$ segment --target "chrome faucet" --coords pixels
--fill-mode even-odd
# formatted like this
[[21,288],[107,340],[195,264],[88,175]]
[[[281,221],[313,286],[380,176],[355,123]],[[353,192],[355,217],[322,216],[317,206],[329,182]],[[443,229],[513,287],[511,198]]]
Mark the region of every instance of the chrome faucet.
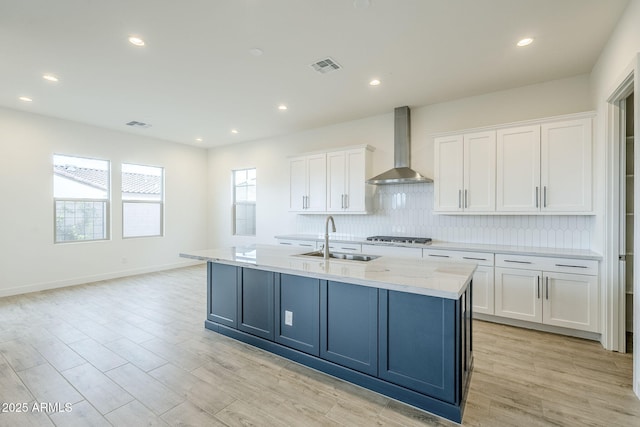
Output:
[[325,228],[325,235],[324,237],[325,239],[323,251],[324,253],[324,259],[329,259],[330,257],[329,246],[329,221],[331,221],[332,225],[332,232],[336,233],[336,230],[335,223],[333,218],[330,214],[326,219]]

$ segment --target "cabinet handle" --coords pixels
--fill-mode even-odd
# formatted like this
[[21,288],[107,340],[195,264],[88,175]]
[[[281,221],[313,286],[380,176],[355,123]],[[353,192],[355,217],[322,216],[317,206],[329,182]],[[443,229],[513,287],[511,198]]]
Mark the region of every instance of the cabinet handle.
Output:
[[459,204],[458,202],[458,207],[459,209],[462,208],[462,191],[460,188],[459,191],[458,200]]
[[349,201],[348,196],[346,193],[344,196],[345,203],[344,201],[345,207],[344,205],[345,209],[349,207]]
[[560,267],[577,268],[581,268],[585,269],[589,267],[587,266],[577,265],[559,264],[555,264],[555,266]]
[[341,250],[355,251],[359,250],[356,248],[344,247],[340,247]]
[[465,189],[464,192],[464,208],[468,208],[468,190]]
[[487,261],[487,259],[483,258],[467,257],[464,256],[461,258],[465,259],[470,260]]
[[299,246],[304,247],[311,247],[315,245],[307,244],[300,243]]
[[427,255],[431,257],[449,258],[451,257],[447,255],[430,254]]
[[544,202],[543,207],[547,208],[547,186],[545,186],[543,187],[544,191]]
[[534,188],[536,189],[535,200],[535,207],[538,208],[539,206],[539,187],[537,186]]
[[532,262],[527,261],[509,260],[505,259],[504,262],[510,263],[527,264],[532,264]]
[[279,242],[279,244],[284,245],[292,245],[292,243],[286,242]]
[[540,276],[537,276],[537,299],[540,299]]
[[549,298],[549,276],[546,276],[545,279],[545,284],[546,300],[550,299]]
[[310,204],[310,196],[306,196],[306,209],[308,209]]

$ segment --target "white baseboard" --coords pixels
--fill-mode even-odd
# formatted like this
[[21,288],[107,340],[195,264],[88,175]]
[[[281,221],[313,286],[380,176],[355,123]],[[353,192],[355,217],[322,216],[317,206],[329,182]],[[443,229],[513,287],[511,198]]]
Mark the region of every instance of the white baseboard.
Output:
[[583,331],[560,327],[540,324],[524,321],[517,319],[513,319],[497,316],[488,315],[480,313],[473,313],[473,318],[476,319],[518,327],[536,330],[538,331],[547,332],[575,337],[597,341],[601,341],[601,334],[592,332]]
[[0,297],[4,297],[23,294],[66,287],[101,281],[142,274],[162,271],[202,264],[204,262],[191,260],[189,261],[183,261],[176,263],[162,265],[158,265],[107,273],[96,275],[76,277],[57,281],[48,282],[44,282],[6,289],[0,289]]

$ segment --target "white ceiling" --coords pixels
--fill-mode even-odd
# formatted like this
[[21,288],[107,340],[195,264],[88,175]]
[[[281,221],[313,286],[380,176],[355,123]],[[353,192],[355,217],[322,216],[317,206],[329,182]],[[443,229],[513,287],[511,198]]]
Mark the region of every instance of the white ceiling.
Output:
[[[0,0],[0,106],[8,107],[177,142],[208,147],[263,138],[390,112],[395,106],[408,105],[414,107],[586,73],[590,71],[629,0],[173,0]],[[325,75],[315,72],[309,65],[329,56],[344,68]],[[126,39],[135,34],[146,40],[146,47],[134,47]],[[536,39],[528,48],[517,48],[515,43],[525,35]],[[133,129],[124,124],[133,120],[149,123],[151,128]],[[57,84],[42,80],[42,74],[51,72],[61,78]],[[367,84],[374,77],[383,82],[375,88]],[[18,96],[31,96],[32,103],[19,102]],[[256,57],[248,51],[258,47],[264,54]],[[276,108],[282,102],[290,108],[283,112]]]

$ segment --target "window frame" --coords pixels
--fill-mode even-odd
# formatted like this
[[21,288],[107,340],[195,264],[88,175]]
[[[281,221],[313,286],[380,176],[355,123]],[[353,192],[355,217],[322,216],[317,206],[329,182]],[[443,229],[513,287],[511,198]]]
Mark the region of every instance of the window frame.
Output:
[[[111,178],[112,166],[110,160],[92,157],[87,157],[75,155],[57,153],[53,153],[52,158],[53,186],[52,184],[53,196],[53,241],[54,245],[63,244],[69,244],[107,241],[111,240],[111,189],[112,185]],[[80,198],[58,197],[55,196],[55,157],[57,156],[103,162],[107,163],[106,198],[88,198],[84,197]],[[58,217],[57,215],[59,202],[78,202],[103,203],[103,210],[104,214],[103,223],[103,238],[94,239],[68,240],[58,240]]]
[[[256,237],[257,233],[257,167],[246,167],[248,168],[233,169],[231,172],[232,202],[232,235],[242,237]],[[251,170],[255,171],[256,183],[254,186],[256,191],[256,200],[252,201],[240,201],[236,200],[236,195],[238,186],[236,184],[236,173],[239,172],[249,171]],[[253,234],[239,234],[237,228],[237,214],[239,205],[244,206],[254,206],[254,213]]]
[[[121,182],[121,200],[122,238],[124,240],[129,239],[152,238],[164,237],[165,233],[165,167],[159,166],[139,164],[137,163],[128,163],[122,162],[120,174]],[[140,199],[129,199],[125,200],[122,196],[123,192],[122,186],[123,182],[122,178],[123,174],[124,165],[136,166],[160,169],[161,170],[160,189],[160,200],[156,201]],[[159,234],[135,235],[125,236],[125,204],[146,204],[159,205],[159,211],[160,215],[159,222]]]

